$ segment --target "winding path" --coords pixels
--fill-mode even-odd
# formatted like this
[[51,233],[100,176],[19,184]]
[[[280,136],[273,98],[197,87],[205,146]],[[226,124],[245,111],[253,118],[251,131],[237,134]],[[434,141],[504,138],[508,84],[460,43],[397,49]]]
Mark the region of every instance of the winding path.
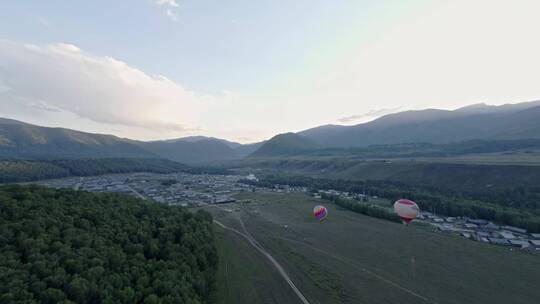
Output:
[[236,229],[226,226],[222,223],[214,219],[213,222],[222,228],[228,230],[237,234],[243,237],[256,249],[271,262],[276,269],[279,273],[285,280],[295,293],[301,301],[305,304],[311,304],[308,300],[296,286],[290,278],[282,266],[253,238],[245,228],[243,222],[240,217],[239,219],[244,232],[239,231]]
[[425,297],[401,285],[382,276],[359,265],[355,262],[349,260],[338,256],[334,254],[318,248],[311,245],[305,242],[300,241],[282,237],[273,237],[273,238],[287,241],[292,242],[306,246],[313,250],[328,256],[337,260],[345,264],[358,269],[365,273],[370,275],[409,294],[423,301],[429,303],[433,303]]

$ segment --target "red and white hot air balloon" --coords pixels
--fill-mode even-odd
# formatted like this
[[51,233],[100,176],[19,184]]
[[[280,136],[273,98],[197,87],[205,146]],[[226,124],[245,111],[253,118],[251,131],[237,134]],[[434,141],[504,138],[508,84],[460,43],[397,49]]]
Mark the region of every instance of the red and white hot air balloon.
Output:
[[316,205],[313,210],[313,214],[317,220],[319,220],[321,223],[327,217],[328,213],[328,211],[326,207],[320,205]]
[[402,219],[403,223],[407,225],[408,224],[412,221],[419,215],[420,211],[418,205],[414,202],[410,200],[406,199],[398,199],[394,204],[394,210],[397,215]]

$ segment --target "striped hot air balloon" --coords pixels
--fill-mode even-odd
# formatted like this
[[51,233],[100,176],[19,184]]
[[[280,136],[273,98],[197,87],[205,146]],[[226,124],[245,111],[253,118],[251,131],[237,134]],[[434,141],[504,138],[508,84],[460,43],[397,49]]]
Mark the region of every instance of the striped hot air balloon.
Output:
[[410,200],[406,199],[398,199],[394,204],[394,210],[397,215],[401,218],[404,224],[408,224],[416,218],[420,212],[418,205],[414,202]]
[[326,207],[319,205],[318,205],[314,207],[313,211],[313,215],[321,222],[327,217],[328,213],[328,211]]

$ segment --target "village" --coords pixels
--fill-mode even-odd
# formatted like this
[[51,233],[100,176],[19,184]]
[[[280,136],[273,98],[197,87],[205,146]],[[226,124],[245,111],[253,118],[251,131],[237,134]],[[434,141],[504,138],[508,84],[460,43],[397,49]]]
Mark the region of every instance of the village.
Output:
[[82,190],[92,192],[111,192],[128,194],[142,199],[154,201],[171,205],[178,205],[184,207],[190,207],[208,204],[232,202],[235,200],[231,195],[242,190],[247,186],[237,183],[241,176],[208,175],[204,174],[198,175],[183,173],[165,174],[143,173],[132,173],[130,174],[116,174],[88,177],[80,177],[51,180],[39,182],[41,185],[54,188],[71,188],[75,190]]
[[[271,188],[265,187],[258,187],[242,183],[242,180],[258,180],[253,174],[247,176],[229,175],[214,175],[202,174],[198,175],[183,173],[165,174],[143,173],[132,173],[130,174],[116,174],[88,177],[78,177],[43,181],[38,183],[44,186],[55,188],[69,188],[93,192],[112,192],[128,194],[139,198],[182,207],[196,207],[211,204],[218,204],[235,202],[234,194],[243,191],[249,191],[256,192],[260,191],[281,192],[285,193],[298,192],[309,194],[318,199],[325,195],[332,195],[356,201],[360,204],[368,204],[391,210],[391,206],[388,202],[377,197],[334,190],[323,190],[311,191],[305,187],[297,187],[286,185],[275,185]],[[434,227],[437,231],[456,234],[470,240],[496,245],[513,247],[536,252],[540,252],[540,233],[529,233],[526,229],[510,226],[501,226],[487,220],[462,217],[448,217],[426,211],[422,211],[417,219],[418,222],[426,223]]]

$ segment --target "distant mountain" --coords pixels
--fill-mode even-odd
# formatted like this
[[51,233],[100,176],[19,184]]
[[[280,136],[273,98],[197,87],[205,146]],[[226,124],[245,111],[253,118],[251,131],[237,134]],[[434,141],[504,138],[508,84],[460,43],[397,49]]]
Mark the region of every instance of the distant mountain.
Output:
[[40,160],[94,158],[163,158],[188,164],[201,164],[214,161],[223,160],[240,159],[250,154],[262,145],[262,143],[244,145],[222,139],[202,136],[193,136],[169,140],[145,142],[121,138],[115,136],[89,133],[60,128],[53,128],[37,126],[15,120],[0,118],[0,159],[19,159]]
[[190,136],[171,140],[157,141],[145,143],[145,147],[152,152],[164,157],[174,160],[186,163],[200,163],[224,160],[240,159],[245,157],[257,150],[266,141],[249,144],[242,144],[222,139],[202,136]]
[[499,106],[489,105],[482,103],[475,104],[463,107],[454,111],[460,112],[472,114],[489,113],[520,111],[523,110],[540,106],[540,101],[534,101],[530,102],[525,102],[514,104],[507,104]]
[[416,111],[408,111],[387,115],[370,122],[353,126],[324,126],[306,130],[298,133],[325,147],[359,147],[383,144],[393,144],[417,142],[444,143],[478,139],[503,139],[507,140],[531,138],[540,138],[540,101],[498,106],[490,106],[483,104],[473,105],[452,111],[431,109]]
[[133,158],[156,158],[159,157],[140,146],[139,142],[110,135],[95,134],[76,131],[70,129],[41,127],[14,120],[0,118],[0,159],[35,159],[88,158],[116,158],[120,157]]
[[288,155],[325,148],[367,147],[373,145],[387,145],[407,143],[423,143],[440,144],[480,139],[486,140],[540,139],[540,101],[494,106],[483,104],[476,104],[452,111],[432,109],[417,111],[408,111],[386,115],[370,122],[352,126],[326,125],[295,133],[280,134],[267,141],[245,145],[217,138],[198,136],[194,136],[162,141],[145,142],[121,138],[110,135],[88,133],[62,128],[52,128],[36,126],[15,120],[0,118],[0,159],[26,159],[33,160],[92,158],[164,158],[188,164],[200,164],[217,161],[240,159],[249,155],[256,156]]
[[197,142],[204,141],[213,140],[221,142],[225,144],[229,147],[233,149],[234,149],[238,148],[242,146],[242,144],[236,142],[228,141],[228,140],[211,137],[201,136],[188,136],[190,137],[177,138],[179,139],[166,140],[164,141],[171,142],[183,141],[188,142]]
[[268,156],[287,155],[299,153],[315,149],[319,147],[317,144],[308,138],[294,133],[283,133],[275,136],[266,142],[250,155],[250,157],[263,157]]
[[213,139],[203,139],[195,141],[178,140],[174,141],[159,141],[143,143],[142,146],[153,153],[160,156],[171,160],[189,164],[203,163],[220,160],[227,160],[240,158],[235,150],[230,147],[221,140]]
[[243,158],[251,154],[261,147],[263,144],[267,142],[268,141],[262,141],[260,142],[254,143],[241,145],[241,146],[234,149],[236,152],[239,158]]

